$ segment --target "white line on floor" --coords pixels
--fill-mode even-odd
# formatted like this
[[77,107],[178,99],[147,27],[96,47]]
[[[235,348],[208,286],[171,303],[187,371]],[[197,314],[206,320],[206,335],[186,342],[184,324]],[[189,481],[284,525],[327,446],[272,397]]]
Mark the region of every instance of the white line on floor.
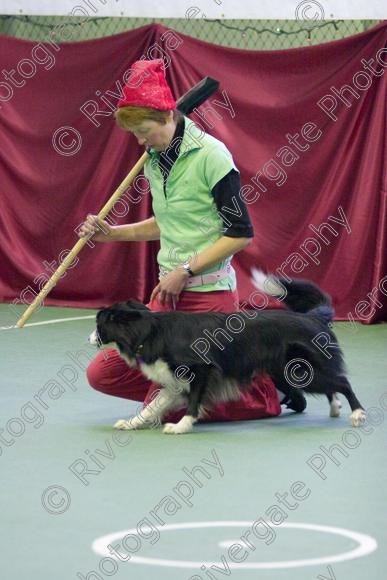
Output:
[[[95,319],[95,315],[86,315],[88,316],[73,317],[63,318],[44,321],[26,324],[25,323],[24,327],[38,326],[42,325],[60,323],[62,322],[73,321],[91,319]],[[16,326],[8,327],[1,327],[0,330],[8,330],[15,329],[19,328],[15,325]]]

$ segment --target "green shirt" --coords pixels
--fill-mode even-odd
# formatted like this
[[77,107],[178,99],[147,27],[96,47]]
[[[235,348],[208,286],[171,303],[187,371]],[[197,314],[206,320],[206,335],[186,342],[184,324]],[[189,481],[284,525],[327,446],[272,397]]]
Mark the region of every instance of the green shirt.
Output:
[[[212,245],[223,236],[224,224],[218,213],[211,191],[214,186],[233,169],[237,170],[231,154],[223,143],[202,131],[189,119],[185,117],[185,128],[183,137],[180,141],[180,151],[166,181],[165,192],[163,175],[158,165],[159,155],[155,150],[150,149],[150,159],[145,163],[144,172],[150,184],[153,210],[160,232],[160,248],[157,258],[161,274],[171,271],[181,264],[190,261],[191,267],[195,272],[195,255]],[[231,264],[231,256],[199,274],[205,274],[229,267],[229,277],[212,284],[208,284],[187,289],[187,291],[205,292],[217,290],[236,290],[236,274]]]

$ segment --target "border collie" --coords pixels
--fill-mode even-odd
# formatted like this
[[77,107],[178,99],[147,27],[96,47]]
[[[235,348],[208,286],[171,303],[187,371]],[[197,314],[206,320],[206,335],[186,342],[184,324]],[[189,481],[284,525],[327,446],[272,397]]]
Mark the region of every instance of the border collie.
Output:
[[[117,421],[113,427],[120,429],[140,429],[160,421],[167,411],[185,404],[187,408],[185,416],[176,424],[166,423],[163,433],[180,434],[190,432],[194,424],[218,401],[237,400],[242,392],[248,390],[251,379],[256,375],[268,374],[285,397],[289,407],[298,412],[304,411],[306,404],[304,393],[326,395],[330,403],[330,416],[339,416],[341,404],[335,393],[342,393],[347,399],[352,411],[350,421],[355,428],[365,420],[365,412],[346,378],[342,352],[331,327],[333,312],[330,298],[310,281],[275,279],[255,270],[253,282],[266,294],[275,296],[286,305],[288,309],[243,310],[233,313],[153,312],[139,302],[132,300],[99,310],[96,318],[97,328],[89,337],[89,342],[95,346],[110,345],[116,347],[122,357],[130,366],[139,368],[146,377],[162,386],[150,403],[143,408],[140,414],[131,419]],[[289,365],[302,360],[312,372],[305,384],[296,381],[301,377],[293,374],[291,379],[287,372]]]

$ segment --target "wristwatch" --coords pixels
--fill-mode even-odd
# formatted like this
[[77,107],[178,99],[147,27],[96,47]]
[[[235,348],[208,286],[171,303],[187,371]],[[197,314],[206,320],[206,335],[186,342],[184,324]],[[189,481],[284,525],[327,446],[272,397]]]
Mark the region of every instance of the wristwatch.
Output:
[[182,268],[188,273],[189,277],[193,277],[195,275],[190,267],[189,263],[188,262],[184,264],[182,264]]

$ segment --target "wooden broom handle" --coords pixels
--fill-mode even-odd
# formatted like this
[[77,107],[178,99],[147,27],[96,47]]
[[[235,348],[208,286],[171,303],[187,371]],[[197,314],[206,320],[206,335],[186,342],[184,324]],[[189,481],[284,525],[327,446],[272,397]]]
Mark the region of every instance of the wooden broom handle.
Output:
[[[25,311],[16,324],[17,328],[22,328],[38,306],[40,306],[44,299],[55,285],[59,279],[64,273],[75,258],[93,235],[94,234],[90,234],[79,239],[67,256],[41,290],[29,307]],[[104,219],[111,210],[116,202],[122,195],[140,172],[150,155],[146,151],[133,167],[129,173],[103,207],[98,214],[97,218]]]

